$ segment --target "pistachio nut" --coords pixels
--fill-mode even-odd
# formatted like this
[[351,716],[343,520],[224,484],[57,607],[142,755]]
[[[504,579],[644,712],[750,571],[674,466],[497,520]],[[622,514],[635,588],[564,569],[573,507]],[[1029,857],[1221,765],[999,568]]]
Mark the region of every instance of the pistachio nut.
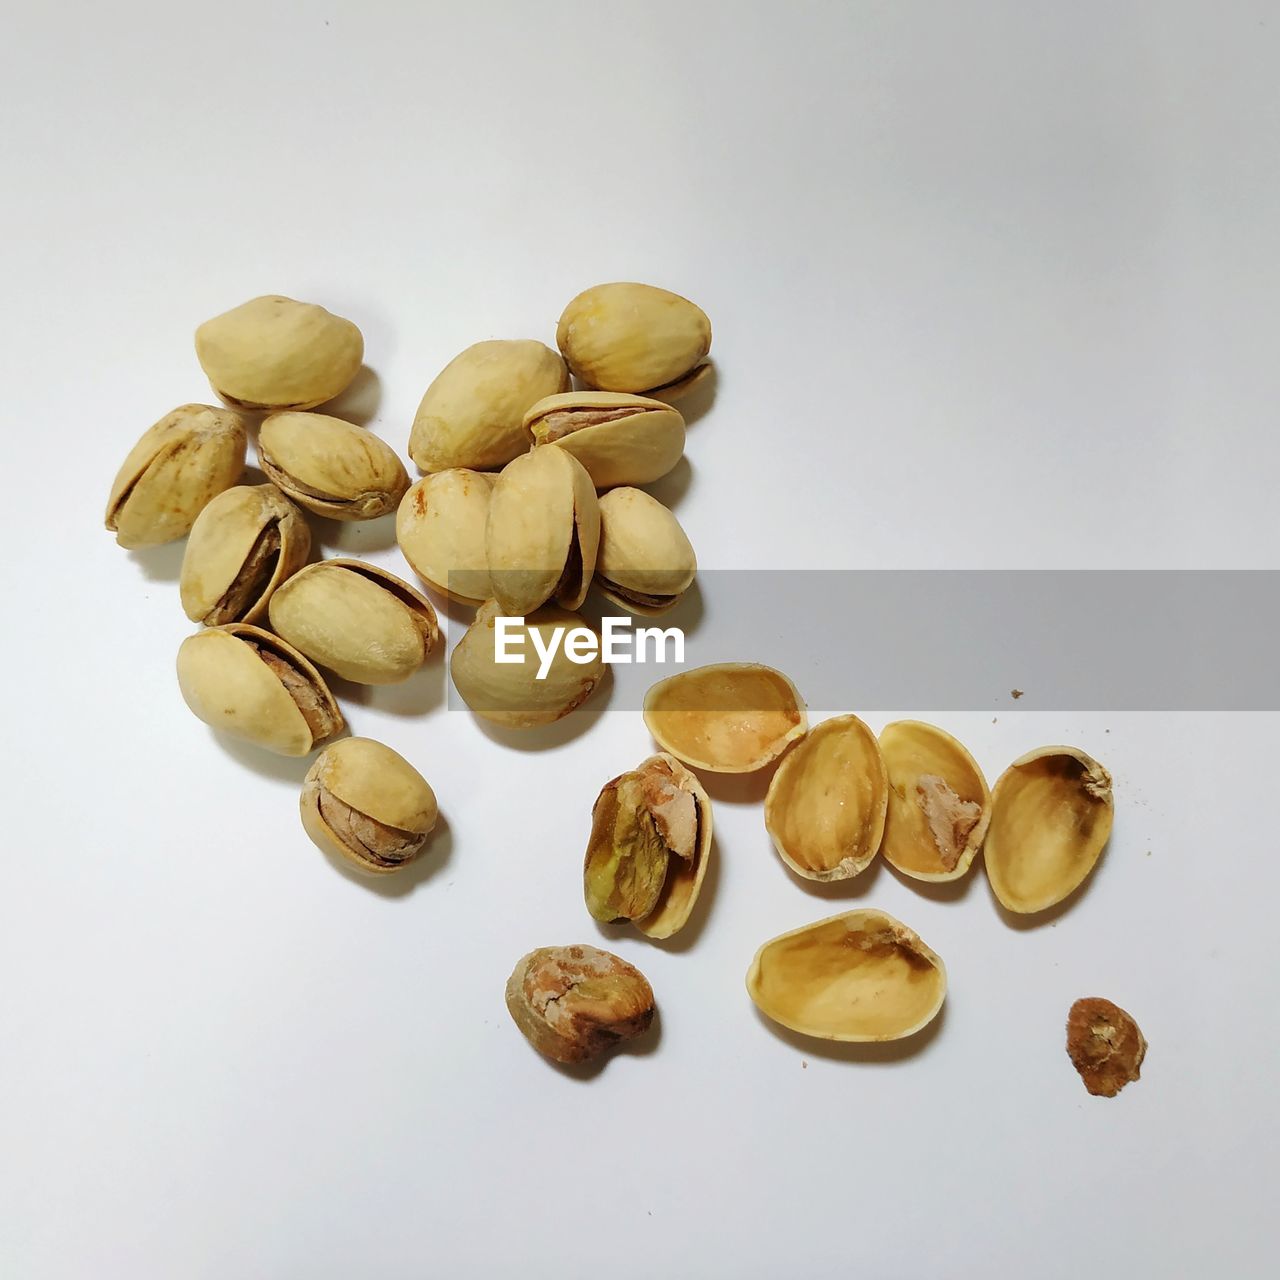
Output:
[[651,686],[644,699],[643,715],[647,728],[661,747],[688,765],[715,772],[742,773],[761,769],[779,756],[792,741],[806,733],[807,719],[804,704],[791,680],[771,667],[750,663],[722,663],[681,672]]
[[303,514],[272,484],[236,487],[221,492],[202,511],[194,523],[184,553],[180,579],[180,597],[185,614],[193,621],[214,625],[230,622],[254,622],[264,613],[273,591],[306,562],[311,542],[310,529]]
[[486,558],[494,597],[507,614],[525,616],[552,599],[567,609],[577,609],[586,597],[596,565],[600,528],[599,504],[590,478],[577,460],[559,449],[536,449],[513,460],[503,469],[493,487],[486,524]]
[[361,871],[377,874],[396,872],[418,856],[438,819],[437,800],[431,787],[412,765],[391,748],[368,738],[346,738],[331,744],[320,753],[305,776],[299,803],[302,825],[314,843],[323,851],[347,861]]
[[675,607],[692,583],[696,573],[696,559],[692,546],[674,515],[659,501],[640,489],[622,486],[599,497],[600,539],[595,578],[603,594],[614,603],[639,615],[655,616]]
[[430,602],[417,590],[387,571],[355,559],[329,559],[307,566],[282,585],[271,598],[269,610],[270,625],[281,637],[319,665],[348,680],[367,685],[391,684],[408,679],[425,661],[439,639],[436,614]]
[[288,412],[270,415],[261,425],[258,444],[259,463],[266,474],[291,500],[323,517],[352,521],[373,519],[394,510],[410,484],[403,464],[387,443],[366,429],[334,417],[312,413]]
[[656,1009],[651,985],[637,969],[614,954],[586,945],[537,949],[520,959],[506,985],[506,1005],[517,1027],[533,1047],[544,1056],[561,1063],[579,1063],[595,1058],[620,1042],[640,1035],[650,1027]]
[[507,652],[519,661],[497,662],[497,620],[504,613],[495,600],[481,605],[475,620],[451,653],[450,668],[455,688],[471,710],[486,720],[509,728],[524,729],[550,724],[566,716],[584,702],[603,679],[605,668],[597,646],[594,654],[578,661],[571,657],[564,637],[588,626],[582,616],[548,605],[520,620],[511,621],[507,635]]
[[1071,747],[1049,746],[1026,753],[1006,769],[992,789],[990,820],[984,844],[984,863],[995,897],[1008,911],[1025,914],[1043,911],[1066,899],[1091,874],[1110,835],[1114,811],[1112,780],[1106,769],[1083,751]]
[[363,360],[363,337],[357,325],[318,306],[275,295],[255,298],[202,324],[195,333],[196,356],[216,392],[229,402],[250,409],[307,409],[336,397],[351,383]]
[[453,359],[432,382],[421,400],[410,434],[409,454],[424,473],[454,468],[497,469],[528,449],[531,441],[522,421],[527,410],[541,398],[569,390],[569,374],[562,359],[542,343],[532,340],[489,340],[472,345]]
[[584,391],[548,396],[529,408],[523,423],[535,446],[554,444],[574,455],[583,464],[598,491],[621,485],[643,485],[666,475],[683,455],[686,431],[683,416],[675,409],[659,401],[638,396],[606,391]]
[[236,484],[244,471],[247,434],[243,418],[233,411],[200,404],[187,404],[175,409],[149,428],[130,451],[112,483],[105,519],[106,529],[116,533],[118,545],[131,549],[157,545],[185,537],[203,508],[218,494]]
[[286,756],[307,755],[317,744],[341,731],[345,723],[336,702],[317,669],[302,655],[278,637],[253,625],[234,623],[199,631],[182,642],[177,659],[177,674],[183,698],[194,714],[208,725]]
[[1138,1080],[1148,1045],[1138,1025],[1130,1014],[1109,1000],[1097,996],[1076,1000],[1070,1008],[1067,1024],[1067,1051],[1088,1092],[1093,1096],[1114,1097],[1129,1083]]
[[885,912],[867,909],[840,914],[786,933],[764,944],[757,952],[747,976],[747,990],[761,1013],[799,1034],[845,1043],[898,1040],[919,1031],[937,1015],[945,999],[948,978],[942,960],[909,928]]
[[711,801],[695,776],[671,756],[663,753],[648,758],[639,767],[608,782],[596,800],[584,866],[584,894],[589,913],[600,922],[628,920],[650,938],[668,938],[686,923],[697,900],[709,860],[712,835]]
[[966,874],[983,842],[990,815],[990,793],[981,769],[960,742],[940,728],[919,721],[905,720],[889,724],[880,733],[879,744],[888,778],[888,803],[882,848],[885,859],[899,871],[918,880],[936,882],[955,880]]
[[621,282],[595,286],[574,297],[563,312],[557,328],[557,344],[571,371],[589,388],[642,394],[688,378],[708,353],[712,339],[710,322],[704,312],[691,301],[666,290],[643,284]]
[[426,476],[409,487],[397,510],[396,533],[401,552],[418,577],[448,597],[467,603],[479,603],[491,595],[485,548],[485,533],[494,475],[463,469],[451,469]]

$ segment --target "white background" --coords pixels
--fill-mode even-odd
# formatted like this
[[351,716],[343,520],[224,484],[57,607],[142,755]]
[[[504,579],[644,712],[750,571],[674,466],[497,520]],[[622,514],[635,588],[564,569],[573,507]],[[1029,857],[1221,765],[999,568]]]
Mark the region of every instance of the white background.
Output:
[[[371,887],[340,874],[306,839],[295,815],[300,763],[219,742],[183,708],[173,677],[180,547],[129,555],[100,526],[110,477],[138,433],[175,404],[210,396],[191,350],[194,325],[252,295],[276,291],[321,302],[361,324],[377,380],[350,409],[402,450],[418,397],[448,357],[486,336],[551,338],[568,297],[602,279],[650,280],[692,296],[713,318],[720,390],[691,435],[679,514],[706,567],[1207,567],[1275,565],[1280,19],[1271,3],[870,3],[144,4],[6,4],[0,58],[5,449],[5,841],[0,922],[0,1272],[7,1277],[692,1277],[1264,1274],[1276,1136],[1274,716],[1049,714],[1028,697],[944,718],[992,775],[1030,746],[1066,739],[1098,754],[1117,776],[1116,837],[1087,894],[1054,922],[1021,931],[1001,921],[979,870],[958,894],[921,894],[881,866],[842,890],[815,891],[785,874],[762,830],[759,781],[716,784],[719,859],[700,928],[665,948],[624,933],[607,943],[648,973],[661,1002],[661,1036],[583,1079],[540,1061],[508,1022],[501,989],[514,960],[535,945],[601,939],[580,902],[580,858],[595,791],[650,749],[638,714],[612,710],[514,748],[443,705],[444,666],[347,707],[352,727],[408,754],[435,785],[446,821],[420,871]],[[741,985],[753,949],[769,935],[868,902],[906,918],[948,962],[952,986],[942,1023],[906,1050],[835,1051],[791,1041],[758,1019]],[[1152,1045],[1142,1080],[1113,1101],[1089,1098],[1062,1051],[1065,1010],[1080,994],[1105,994],[1136,1013]],[[326,533],[327,548],[399,564],[389,521]]]

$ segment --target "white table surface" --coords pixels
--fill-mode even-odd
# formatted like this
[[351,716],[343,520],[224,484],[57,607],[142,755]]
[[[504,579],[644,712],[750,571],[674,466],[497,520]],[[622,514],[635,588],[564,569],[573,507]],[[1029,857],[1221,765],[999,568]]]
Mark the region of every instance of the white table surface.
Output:
[[[135,436],[176,403],[209,397],[190,343],[199,320],[264,291],[317,300],[361,324],[380,393],[369,424],[403,450],[417,398],[449,356],[486,336],[551,336],[567,298],[601,279],[651,280],[692,296],[713,316],[720,385],[713,409],[689,432],[690,484],[677,510],[706,568],[1259,567],[1276,564],[1279,18],[1270,3],[815,3],[161,4],[8,5],[0,57],[5,452],[5,842],[0,910],[0,1272],[7,1277],[620,1277],[1262,1275],[1274,1206],[1277,860],[1273,715],[1053,713],[1029,706],[940,717],[994,774],[1029,746],[1064,739],[1096,752],[1117,776],[1116,836],[1089,892],[1053,925],[1016,931],[998,917],[980,871],[959,896],[922,895],[882,867],[839,891],[812,892],[787,876],[767,843],[754,784],[718,786],[719,859],[705,923],[684,946],[606,942],[649,973],[661,1003],[661,1036],[585,1081],[548,1067],[514,1031],[501,1002],[506,973],[534,945],[600,939],[579,898],[580,857],[595,791],[649,750],[638,715],[611,711],[547,750],[513,751],[443,705],[441,662],[404,693],[348,705],[353,731],[383,738],[421,765],[447,819],[420,873],[374,888],[340,875],[302,835],[294,801],[304,764],[222,745],[182,707],[171,668],[187,625],[174,587],[181,547],[130,556],[100,526],[109,480]],[[755,1016],[741,979],[761,940],[848,905],[874,904],[907,919],[948,962],[952,987],[941,1024],[915,1052],[800,1049]],[[1113,1102],[1088,1097],[1062,1051],[1062,1021],[1073,998],[1098,993],[1134,1011],[1152,1045],[1142,1079]],[[328,544],[397,566],[387,520]]]

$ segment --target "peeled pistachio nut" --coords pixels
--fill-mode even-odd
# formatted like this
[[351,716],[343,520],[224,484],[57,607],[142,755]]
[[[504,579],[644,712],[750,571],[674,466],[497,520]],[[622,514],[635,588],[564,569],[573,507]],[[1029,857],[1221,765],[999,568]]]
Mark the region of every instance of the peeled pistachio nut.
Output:
[[551,600],[568,609],[578,609],[587,594],[596,565],[600,528],[599,507],[594,487],[584,468],[570,455],[558,449],[536,449],[513,460],[501,472],[492,490],[486,526],[486,558],[494,598],[507,614],[524,616]]
[[791,742],[803,735],[808,727],[805,707],[794,685],[780,671],[757,663],[726,663],[709,665],[678,673],[652,686],[645,696],[643,714],[646,726],[661,747],[688,765],[715,772],[742,773],[761,769],[779,756]]
[[236,623],[206,629],[187,638],[178,650],[177,671],[182,696],[194,714],[209,726],[286,756],[305,756],[319,743],[343,730],[344,719],[324,680],[307,659],[278,637],[253,625]]
[[254,622],[264,613],[273,591],[304,564],[310,551],[310,529],[303,514],[272,484],[236,487],[221,492],[202,511],[194,523],[185,549],[180,578],[180,597],[185,614],[193,621],[214,625],[230,622]]
[[573,455],[583,464],[598,491],[622,485],[642,485],[669,473],[684,453],[685,422],[679,411],[661,402],[634,395],[600,391],[582,391],[549,396],[535,403],[524,416],[524,426],[536,446],[555,444]]
[[307,409],[336,397],[351,383],[363,360],[363,338],[357,325],[318,306],[275,295],[255,298],[202,324],[195,333],[196,354],[215,391],[229,402],[250,409]]
[[299,801],[302,825],[319,849],[349,862],[361,871],[377,874],[396,872],[417,857],[436,823],[439,810],[433,790],[417,770],[391,748],[368,738],[348,738],[335,742],[323,750],[307,772]]
[[1135,1020],[1123,1009],[1106,999],[1091,997],[1077,1000],[1070,1009],[1067,1025],[1067,1051],[1088,1092],[1093,1096],[1113,1097],[1129,1083],[1140,1078],[1140,1070],[1148,1045]]
[[567,306],[558,323],[557,343],[571,371],[589,388],[632,393],[644,393],[687,378],[708,353],[711,345],[711,325],[705,313],[689,300],[666,290],[643,284],[622,282],[598,285],[576,296]]
[[355,559],[330,559],[307,566],[282,585],[270,599],[269,616],[272,628],[286,641],[321,666],[348,680],[371,686],[405,681],[423,664],[440,637],[434,608],[421,593],[385,570]]
[[984,863],[995,897],[1009,911],[1022,914],[1041,912],[1066,899],[1090,875],[1110,835],[1114,812],[1111,774],[1084,752],[1072,747],[1049,746],[1031,751],[1014,762],[997,781],[991,795],[991,814],[984,844]]
[[638,970],[614,954],[586,945],[537,949],[520,959],[506,985],[506,1005],[519,1030],[539,1053],[560,1063],[577,1063],[596,1058],[619,1042],[644,1034],[653,1020],[655,1005],[652,987]]
[[314,413],[288,412],[271,415],[261,425],[258,444],[259,462],[264,472],[290,499],[319,515],[349,521],[374,519],[394,510],[410,484],[405,468],[390,446],[372,432],[338,418]]
[[[471,710],[486,720],[509,728],[524,729],[550,724],[566,716],[586,700],[603,678],[605,669],[598,644],[594,655],[579,663],[569,656],[566,634],[588,626],[582,616],[548,605],[510,625],[508,653],[521,660],[499,664],[496,659],[496,620],[504,613],[495,601],[488,601],[479,608],[475,621],[455,647],[450,658],[451,675],[457,691]],[[538,648],[548,651],[555,645],[553,656],[543,659]],[[545,678],[537,678],[545,664]]]
[[105,516],[106,529],[116,533],[118,545],[131,549],[159,545],[186,536],[203,508],[218,494],[236,484],[244,470],[247,436],[243,418],[233,411],[197,404],[187,404],[175,409],[146,431],[128,454],[113,482]]
[[592,824],[584,866],[584,895],[590,915],[603,922],[627,919],[650,938],[665,939],[678,931],[687,921],[699,895],[710,854],[712,831],[711,801],[695,776],[670,755],[657,754],[606,784],[593,807]]
[[426,476],[409,487],[397,510],[396,533],[401,552],[420,579],[449,597],[467,603],[479,603],[491,595],[485,548],[485,533],[494,475],[463,469],[452,469]]
[[429,386],[419,406],[410,435],[409,452],[414,462],[426,473],[454,468],[497,469],[530,448],[531,440],[522,423],[527,410],[541,398],[569,390],[569,374],[562,359],[542,343],[532,340],[489,340],[472,345],[453,359]]
[[693,582],[696,572],[696,557],[687,536],[673,514],[655,498],[641,490],[623,486],[600,496],[600,539],[595,578],[603,594],[614,603],[640,615],[655,616],[675,607]]
[[885,859],[899,871],[920,881],[941,882],[959,879],[969,870],[986,833],[990,815],[990,793],[981,769],[963,745],[942,729],[919,721],[905,720],[888,724],[880,734],[879,743],[889,782],[888,803],[882,849]]
[[933,1020],[944,1002],[948,982],[943,962],[912,930],[887,913],[868,909],[836,915],[782,935],[764,944],[757,952],[747,976],[747,989],[758,1008],[770,1019],[804,1035],[841,1042],[891,1041],[915,1034]]

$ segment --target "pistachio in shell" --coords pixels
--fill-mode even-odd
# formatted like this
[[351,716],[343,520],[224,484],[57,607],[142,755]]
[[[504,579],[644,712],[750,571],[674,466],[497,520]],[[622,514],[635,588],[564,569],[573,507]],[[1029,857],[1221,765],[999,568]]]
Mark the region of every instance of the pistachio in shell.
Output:
[[596,565],[596,583],[611,602],[640,615],[655,616],[670,610],[681,600],[696,576],[696,556],[687,536],[674,515],[662,503],[640,489],[623,487],[610,490],[599,498],[600,539]]
[[792,682],[782,673],[768,666],[750,663],[722,663],[682,671],[653,685],[644,696],[643,718],[652,736],[664,750],[695,768],[724,773],[746,773],[767,766],[808,729],[805,706]]
[[284,583],[271,598],[268,615],[274,631],[317,664],[350,681],[370,685],[392,684],[405,680],[423,664],[438,642],[439,633],[435,609],[421,593],[394,575],[371,564],[353,559],[328,559],[308,566]]
[[369,874],[387,874],[400,870],[418,857],[438,819],[437,800],[431,787],[412,765],[391,748],[368,738],[346,738],[330,744],[317,757],[305,776],[299,803],[302,825],[318,848]]
[[746,987],[757,1008],[770,1019],[800,1034],[830,1041],[869,1042],[897,1040],[919,1032],[937,1015],[946,997],[947,981],[944,963],[910,928],[886,913],[864,908],[834,916],[778,936],[760,947],[747,974]]
[[231,404],[250,409],[308,409],[336,397],[352,382],[362,363],[364,346],[361,332],[355,324],[320,307],[274,294],[253,299],[202,324],[195,333],[196,354],[215,391]]
[[984,843],[984,863],[995,897],[1007,910],[1021,914],[1039,913],[1063,901],[1086,879],[1095,866],[1111,833],[1114,811],[1111,776],[1103,766],[1080,749],[1050,745],[1026,753],[1007,768],[992,789],[990,819]]
[[925,882],[941,882],[959,879],[969,870],[984,838],[990,816],[990,793],[981,768],[960,742],[940,728],[917,720],[891,722],[881,731],[879,742],[889,782],[888,803],[882,848],[885,859],[901,873]]
[[319,743],[343,730],[344,719],[324,680],[308,660],[279,637],[249,624],[235,623],[206,629],[186,638],[179,650],[176,669],[183,698],[194,714],[209,726],[286,756],[305,756]]
[[466,603],[477,604],[490,597],[491,591],[485,548],[485,532],[494,475],[465,469],[451,469],[426,476],[409,487],[397,510],[396,533],[401,552],[419,578],[449,598]]
[[130,549],[160,545],[187,535],[201,511],[214,497],[237,484],[244,470],[247,436],[244,419],[234,411],[201,404],[187,404],[175,409],[148,429],[130,451],[113,481],[105,515],[106,528],[116,534],[118,545]]

